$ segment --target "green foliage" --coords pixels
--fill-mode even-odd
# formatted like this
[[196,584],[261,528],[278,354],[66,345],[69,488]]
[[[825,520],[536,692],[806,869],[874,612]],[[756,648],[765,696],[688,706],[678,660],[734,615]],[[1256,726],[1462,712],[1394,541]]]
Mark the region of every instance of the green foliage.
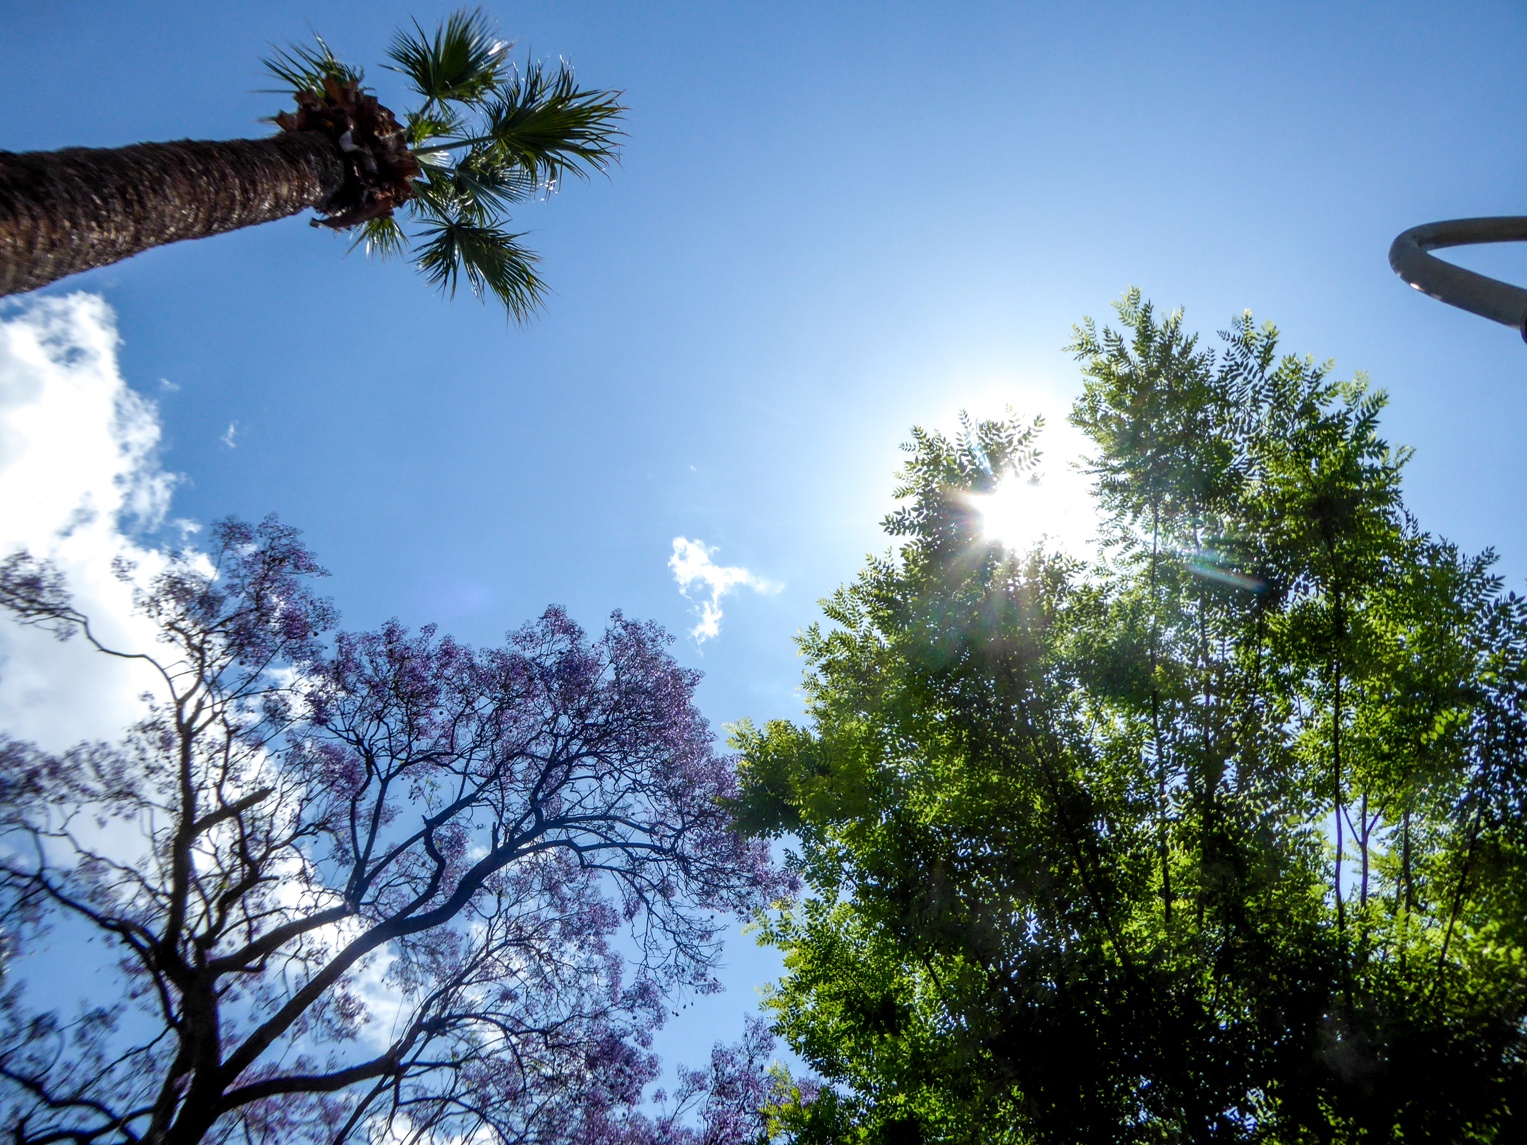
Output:
[[390,67],[408,77],[416,91],[426,99],[425,108],[454,101],[472,105],[492,96],[503,81],[507,65],[507,45],[497,39],[484,12],[460,10],[448,16],[431,38],[415,20],[413,32],[401,31],[396,33],[387,55],[393,62]]
[[322,92],[326,78],[334,77],[342,83],[358,85],[363,81],[364,72],[338,60],[322,37],[315,35],[316,48],[294,43],[283,49],[276,49],[271,57],[263,61],[267,70],[291,92]]
[[586,179],[588,171],[605,172],[615,157],[617,136],[612,123],[622,110],[610,93],[578,89],[572,69],[561,61],[553,74],[538,62],[508,73],[493,102],[485,107],[485,139],[495,160],[525,171],[536,185],[550,191],[568,173]]
[[788,968],[769,1000],[780,1031],[833,1088],[778,1114],[779,1133],[803,1142],[1508,1141],[1522,1131],[1527,1059],[1527,602],[1503,592],[1489,553],[1473,558],[1419,529],[1400,499],[1404,454],[1379,437],[1383,394],[1277,349],[1276,330],[1238,318],[1216,354],[1131,291],[1118,307],[1120,330],[1084,323],[1074,334],[1085,385],[1071,417],[1096,446],[1090,463],[1107,542],[1094,563],[1003,550],[981,538],[969,497],[1034,465],[1036,428],[1013,419],[964,425],[957,440],[917,429],[888,531],[901,544],[824,602],[825,623],[804,632],[809,723],[737,728],[745,775],[737,810],[750,830],[790,839],[812,895],[764,926]]
[[[512,319],[522,322],[538,309],[547,289],[535,270],[537,258],[507,225],[513,206],[553,193],[566,176],[606,172],[619,154],[620,93],[580,88],[570,65],[560,60],[553,69],[535,60],[518,66],[508,58],[512,45],[499,39],[482,10],[461,10],[450,15],[429,34],[417,23],[396,33],[388,51],[389,69],[401,74],[422,102],[402,118],[407,147],[421,167],[404,210],[413,227],[407,229],[392,215],[360,221],[353,245],[382,258],[407,252],[429,282],[452,295],[462,276],[477,297],[495,296]],[[358,86],[362,74],[337,60],[320,38],[317,49],[292,45],[265,61],[268,70],[294,93],[321,92],[328,77]]]
[[489,291],[497,296],[512,316],[521,320],[538,304],[544,287],[533,271],[535,256],[517,243],[518,237],[498,229],[446,217],[425,225],[423,239],[417,251],[417,265],[430,282],[453,294],[459,273],[464,270],[474,293],[480,296]]

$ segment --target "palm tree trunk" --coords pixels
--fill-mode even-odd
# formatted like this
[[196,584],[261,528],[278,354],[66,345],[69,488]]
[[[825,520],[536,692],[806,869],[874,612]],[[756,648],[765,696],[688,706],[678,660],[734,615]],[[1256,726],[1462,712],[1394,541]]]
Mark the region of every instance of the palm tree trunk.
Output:
[[52,152],[0,153],[0,296],[32,290],[66,276],[119,261],[154,246],[216,234],[289,216],[309,207],[323,208],[345,184],[347,168],[342,152],[327,135],[313,131],[285,131],[263,140],[197,141],[140,144],[114,149],[71,148]]

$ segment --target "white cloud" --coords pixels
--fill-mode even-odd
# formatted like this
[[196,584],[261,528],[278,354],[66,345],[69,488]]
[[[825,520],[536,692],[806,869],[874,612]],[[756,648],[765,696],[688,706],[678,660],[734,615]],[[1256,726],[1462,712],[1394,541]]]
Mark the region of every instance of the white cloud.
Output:
[[716,549],[705,545],[702,541],[676,537],[673,541],[673,551],[668,563],[682,594],[696,604],[699,621],[689,633],[700,643],[719,634],[719,625],[722,618],[721,600],[736,588],[744,587],[763,594],[773,594],[782,590],[783,586],[760,577],[742,567],[717,565],[711,558]]
[[236,448],[236,441],[237,427],[235,422],[230,422],[225,432],[219,439],[225,447],[232,449]]
[[[125,558],[149,575],[163,566],[164,554],[133,539],[163,522],[175,481],[158,463],[160,429],[154,405],[127,387],[118,368],[115,316],[99,296],[78,294],[34,301],[0,321],[0,558],[22,548],[54,562],[65,575],[78,607],[89,615],[103,640],[133,650],[153,647],[154,629],[131,611],[131,588],[112,575],[113,558]],[[84,739],[114,738],[143,712],[139,696],[156,682],[141,663],[113,660],[95,653],[80,638],[61,643],[48,633],[0,619],[0,732],[58,750]]]
[[[99,296],[78,294],[35,301],[0,320],[0,560],[21,548],[53,562],[64,575],[77,607],[91,617],[93,630],[108,644],[128,651],[154,650],[158,629],[132,611],[132,589],[111,572],[115,557],[135,563],[139,582],[166,566],[166,553],[137,538],[165,523],[176,478],[162,469],[158,456],[161,431],[155,406],[129,388],[120,373],[114,314]],[[141,662],[104,657],[77,636],[61,643],[48,632],[20,625],[0,613],[0,733],[57,752],[84,740],[119,740],[124,729],[144,715],[143,694],[163,688],[158,676]],[[358,969],[353,985],[375,1019],[364,1036],[379,1044],[394,1024],[403,999],[385,976],[391,958],[382,951]],[[96,966],[78,943],[49,947],[51,963],[27,970],[33,989],[58,991]],[[113,824],[97,838],[120,857],[139,854],[145,842],[132,825]],[[173,522],[185,535],[197,531],[188,522]],[[343,926],[329,930],[336,941],[345,936]],[[283,884],[295,895],[296,881]]]

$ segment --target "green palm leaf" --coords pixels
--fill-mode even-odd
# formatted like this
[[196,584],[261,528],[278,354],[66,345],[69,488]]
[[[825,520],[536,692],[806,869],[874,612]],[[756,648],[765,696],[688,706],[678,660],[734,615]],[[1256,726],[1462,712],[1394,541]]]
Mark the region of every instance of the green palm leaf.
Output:
[[392,62],[391,69],[406,75],[426,101],[426,107],[447,101],[475,104],[494,94],[505,74],[509,44],[496,38],[489,20],[481,9],[454,11],[436,30],[432,39],[415,21],[413,32],[398,31],[387,53]]
[[322,37],[315,35],[316,48],[294,43],[283,49],[275,49],[272,56],[261,61],[265,68],[292,93],[323,92],[325,80],[332,76],[344,84],[359,86],[364,76],[363,71],[338,60]]
[[[393,187],[389,202],[402,206],[414,225],[407,230],[392,213],[361,219],[351,247],[381,257],[409,252],[429,282],[452,295],[463,275],[477,297],[496,296],[514,321],[524,321],[540,304],[546,289],[534,270],[537,259],[508,227],[511,206],[553,191],[568,172],[586,179],[591,172],[606,172],[620,150],[620,93],[579,88],[571,67],[560,59],[553,68],[532,60],[517,68],[508,62],[509,45],[495,36],[491,22],[480,9],[455,11],[428,34],[418,23],[396,34],[388,50],[389,69],[405,75],[424,102],[402,116],[402,137],[419,170],[409,166],[402,195]],[[358,89],[362,72],[338,61],[320,37],[315,46],[295,45],[276,52],[264,65],[291,91],[322,96],[330,79]],[[370,93],[351,93],[372,102]]]
[[518,243],[519,236],[499,227],[449,219],[437,219],[425,225],[423,242],[416,250],[416,264],[430,282],[449,295],[454,295],[461,274],[465,273],[470,289],[480,298],[492,292],[516,321],[523,321],[540,306],[546,288],[533,269],[538,257]]
[[515,69],[506,79],[496,100],[484,109],[488,129],[479,138],[495,147],[506,161],[514,162],[535,175],[539,182],[551,188],[567,171],[586,178],[586,168],[603,172],[616,157],[622,132],[615,126],[624,109],[618,102],[618,93],[579,89],[571,66],[560,60],[554,75],[539,62],[529,63],[522,73]]
[[359,246],[368,255],[383,259],[404,253],[408,248],[405,233],[394,217],[373,218],[360,225],[349,249],[353,251]]
[[408,114],[405,121],[405,128],[410,146],[416,148],[432,140],[462,134],[466,122],[455,108],[436,103]]
[[457,197],[470,201],[480,209],[497,213],[506,210],[509,204],[523,201],[535,195],[539,185],[533,174],[520,165],[505,161],[492,148],[478,147],[460,160],[451,170]]

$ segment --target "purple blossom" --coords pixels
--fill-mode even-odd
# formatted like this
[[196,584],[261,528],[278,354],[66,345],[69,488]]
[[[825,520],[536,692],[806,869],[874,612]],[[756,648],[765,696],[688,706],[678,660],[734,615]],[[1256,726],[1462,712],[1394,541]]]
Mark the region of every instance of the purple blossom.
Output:
[[[740,838],[727,811],[736,776],[692,702],[698,676],[673,662],[663,630],[618,615],[592,639],[558,608],[486,651],[395,624],[326,638],[336,614],[308,583],[322,571],[286,525],[221,522],[208,557],[182,553],[136,597],[139,609],[159,624],[162,645],[147,655],[163,677],[162,697],[122,744],[85,746],[59,757],[0,740],[0,929],[19,949],[50,920],[69,916],[114,944],[121,990],[77,1014],[29,1011],[19,987],[0,997],[0,1129],[14,1140],[324,1142],[397,1136],[420,1140],[740,1142],[768,1095],[762,1025],[685,1082],[666,1123],[640,1113],[642,1093],[658,1074],[650,1040],[675,990],[712,988],[720,914],[748,914],[795,889],[771,864],[765,843]],[[55,573],[20,557],[0,567],[0,601],[21,621],[96,640]],[[678,1112],[696,1112],[720,1136],[682,1137]],[[124,847],[121,824],[142,832]]]
[[593,1145],[754,1145],[771,1137],[770,1110],[793,1097],[792,1087],[809,1101],[815,1090],[792,1082],[787,1072],[770,1061],[776,1040],[763,1020],[751,1016],[746,1021],[743,1039],[738,1044],[716,1044],[707,1069],[678,1069],[678,1088],[670,1095],[659,1089],[653,1096],[660,1108],[655,1111],[639,1109],[630,1104],[602,1109],[590,1106],[573,1139]]

